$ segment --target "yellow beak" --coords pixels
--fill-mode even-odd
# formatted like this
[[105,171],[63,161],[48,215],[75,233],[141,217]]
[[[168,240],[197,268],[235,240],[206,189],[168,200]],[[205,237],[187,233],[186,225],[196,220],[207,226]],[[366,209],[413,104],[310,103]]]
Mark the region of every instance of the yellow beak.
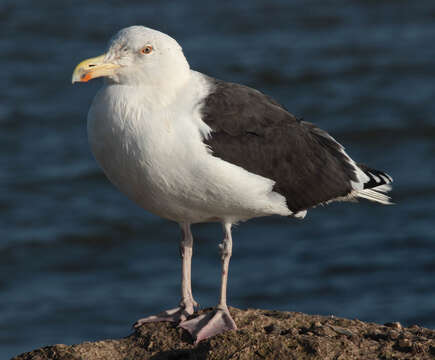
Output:
[[100,77],[113,75],[116,69],[117,69],[121,66],[117,64],[104,62],[105,54],[94,58],[87,59],[79,63],[75,68],[72,77],[72,83],[79,82],[86,82],[92,79]]

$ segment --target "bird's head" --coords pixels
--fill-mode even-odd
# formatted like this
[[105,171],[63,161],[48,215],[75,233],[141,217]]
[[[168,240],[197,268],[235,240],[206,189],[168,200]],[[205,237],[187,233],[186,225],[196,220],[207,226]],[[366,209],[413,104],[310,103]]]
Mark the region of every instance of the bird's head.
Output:
[[72,82],[86,82],[97,77],[105,77],[111,82],[129,85],[134,85],[138,84],[156,86],[181,80],[189,71],[189,66],[183,54],[181,46],[171,37],[161,32],[141,26],[132,26],[121,30],[110,40],[107,52],[103,55],[85,60],[79,63],[74,70],[72,77]]

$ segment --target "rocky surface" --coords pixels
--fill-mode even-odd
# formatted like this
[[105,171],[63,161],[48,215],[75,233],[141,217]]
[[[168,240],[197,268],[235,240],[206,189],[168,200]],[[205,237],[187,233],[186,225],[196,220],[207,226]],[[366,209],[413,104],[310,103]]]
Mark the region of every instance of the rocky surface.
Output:
[[324,360],[381,359],[435,359],[435,331],[414,325],[406,329],[398,323],[390,323],[382,325],[355,320],[298,313],[261,310],[242,310],[231,308],[230,311],[240,330],[225,333],[210,339],[203,341],[196,346],[187,332],[171,323],[151,323],[143,325],[132,334],[122,339],[87,342],[77,345],[56,345],[45,347],[15,357],[11,360],[129,360],[198,359],[287,359],[320,359]]

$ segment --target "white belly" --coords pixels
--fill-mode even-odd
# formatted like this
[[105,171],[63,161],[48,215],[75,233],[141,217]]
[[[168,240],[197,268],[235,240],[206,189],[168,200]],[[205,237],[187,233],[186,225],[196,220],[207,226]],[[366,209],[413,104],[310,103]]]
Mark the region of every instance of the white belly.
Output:
[[163,217],[179,222],[184,221],[192,223],[225,219],[235,222],[253,217],[273,214],[290,215],[289,211],[282,196],[271,191],[273,184],[271,180],[252,174],[240,168],[212,156],[202,142],[200,133],[197,126],[189,117],[190,112],[182,113],[161,112],[150,111],[145,106],[133,109],[128,105],[129,101],[136,101],[131,97],[122,99],[115,89],[105,87],[97,95],[88,117],[88,136],[94,156],[111,182],[130,198],[146,210]]

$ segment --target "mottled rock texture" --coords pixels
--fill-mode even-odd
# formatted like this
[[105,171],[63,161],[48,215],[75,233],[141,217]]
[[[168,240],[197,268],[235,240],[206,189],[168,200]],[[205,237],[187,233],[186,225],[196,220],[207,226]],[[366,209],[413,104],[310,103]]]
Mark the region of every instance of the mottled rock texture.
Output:
[[45,347],[14,357],[13,360],[119,360],[208,359],[244,359],[248,360],[259,359],[320,359],[324,360],[381,359],[435,359],[435,331],[414,325],[406,329],[398,323],[390,323],[382,325],[347,319],[298,313],[250,309],[245,311],[230,307],[230,311],[240,330],[225,333],[201,342],[195,347],[189,334],[174,324],[168,323],[151,323],[143,325],[132,334],[122,339],[83,343],[76,345],[56,345]]

